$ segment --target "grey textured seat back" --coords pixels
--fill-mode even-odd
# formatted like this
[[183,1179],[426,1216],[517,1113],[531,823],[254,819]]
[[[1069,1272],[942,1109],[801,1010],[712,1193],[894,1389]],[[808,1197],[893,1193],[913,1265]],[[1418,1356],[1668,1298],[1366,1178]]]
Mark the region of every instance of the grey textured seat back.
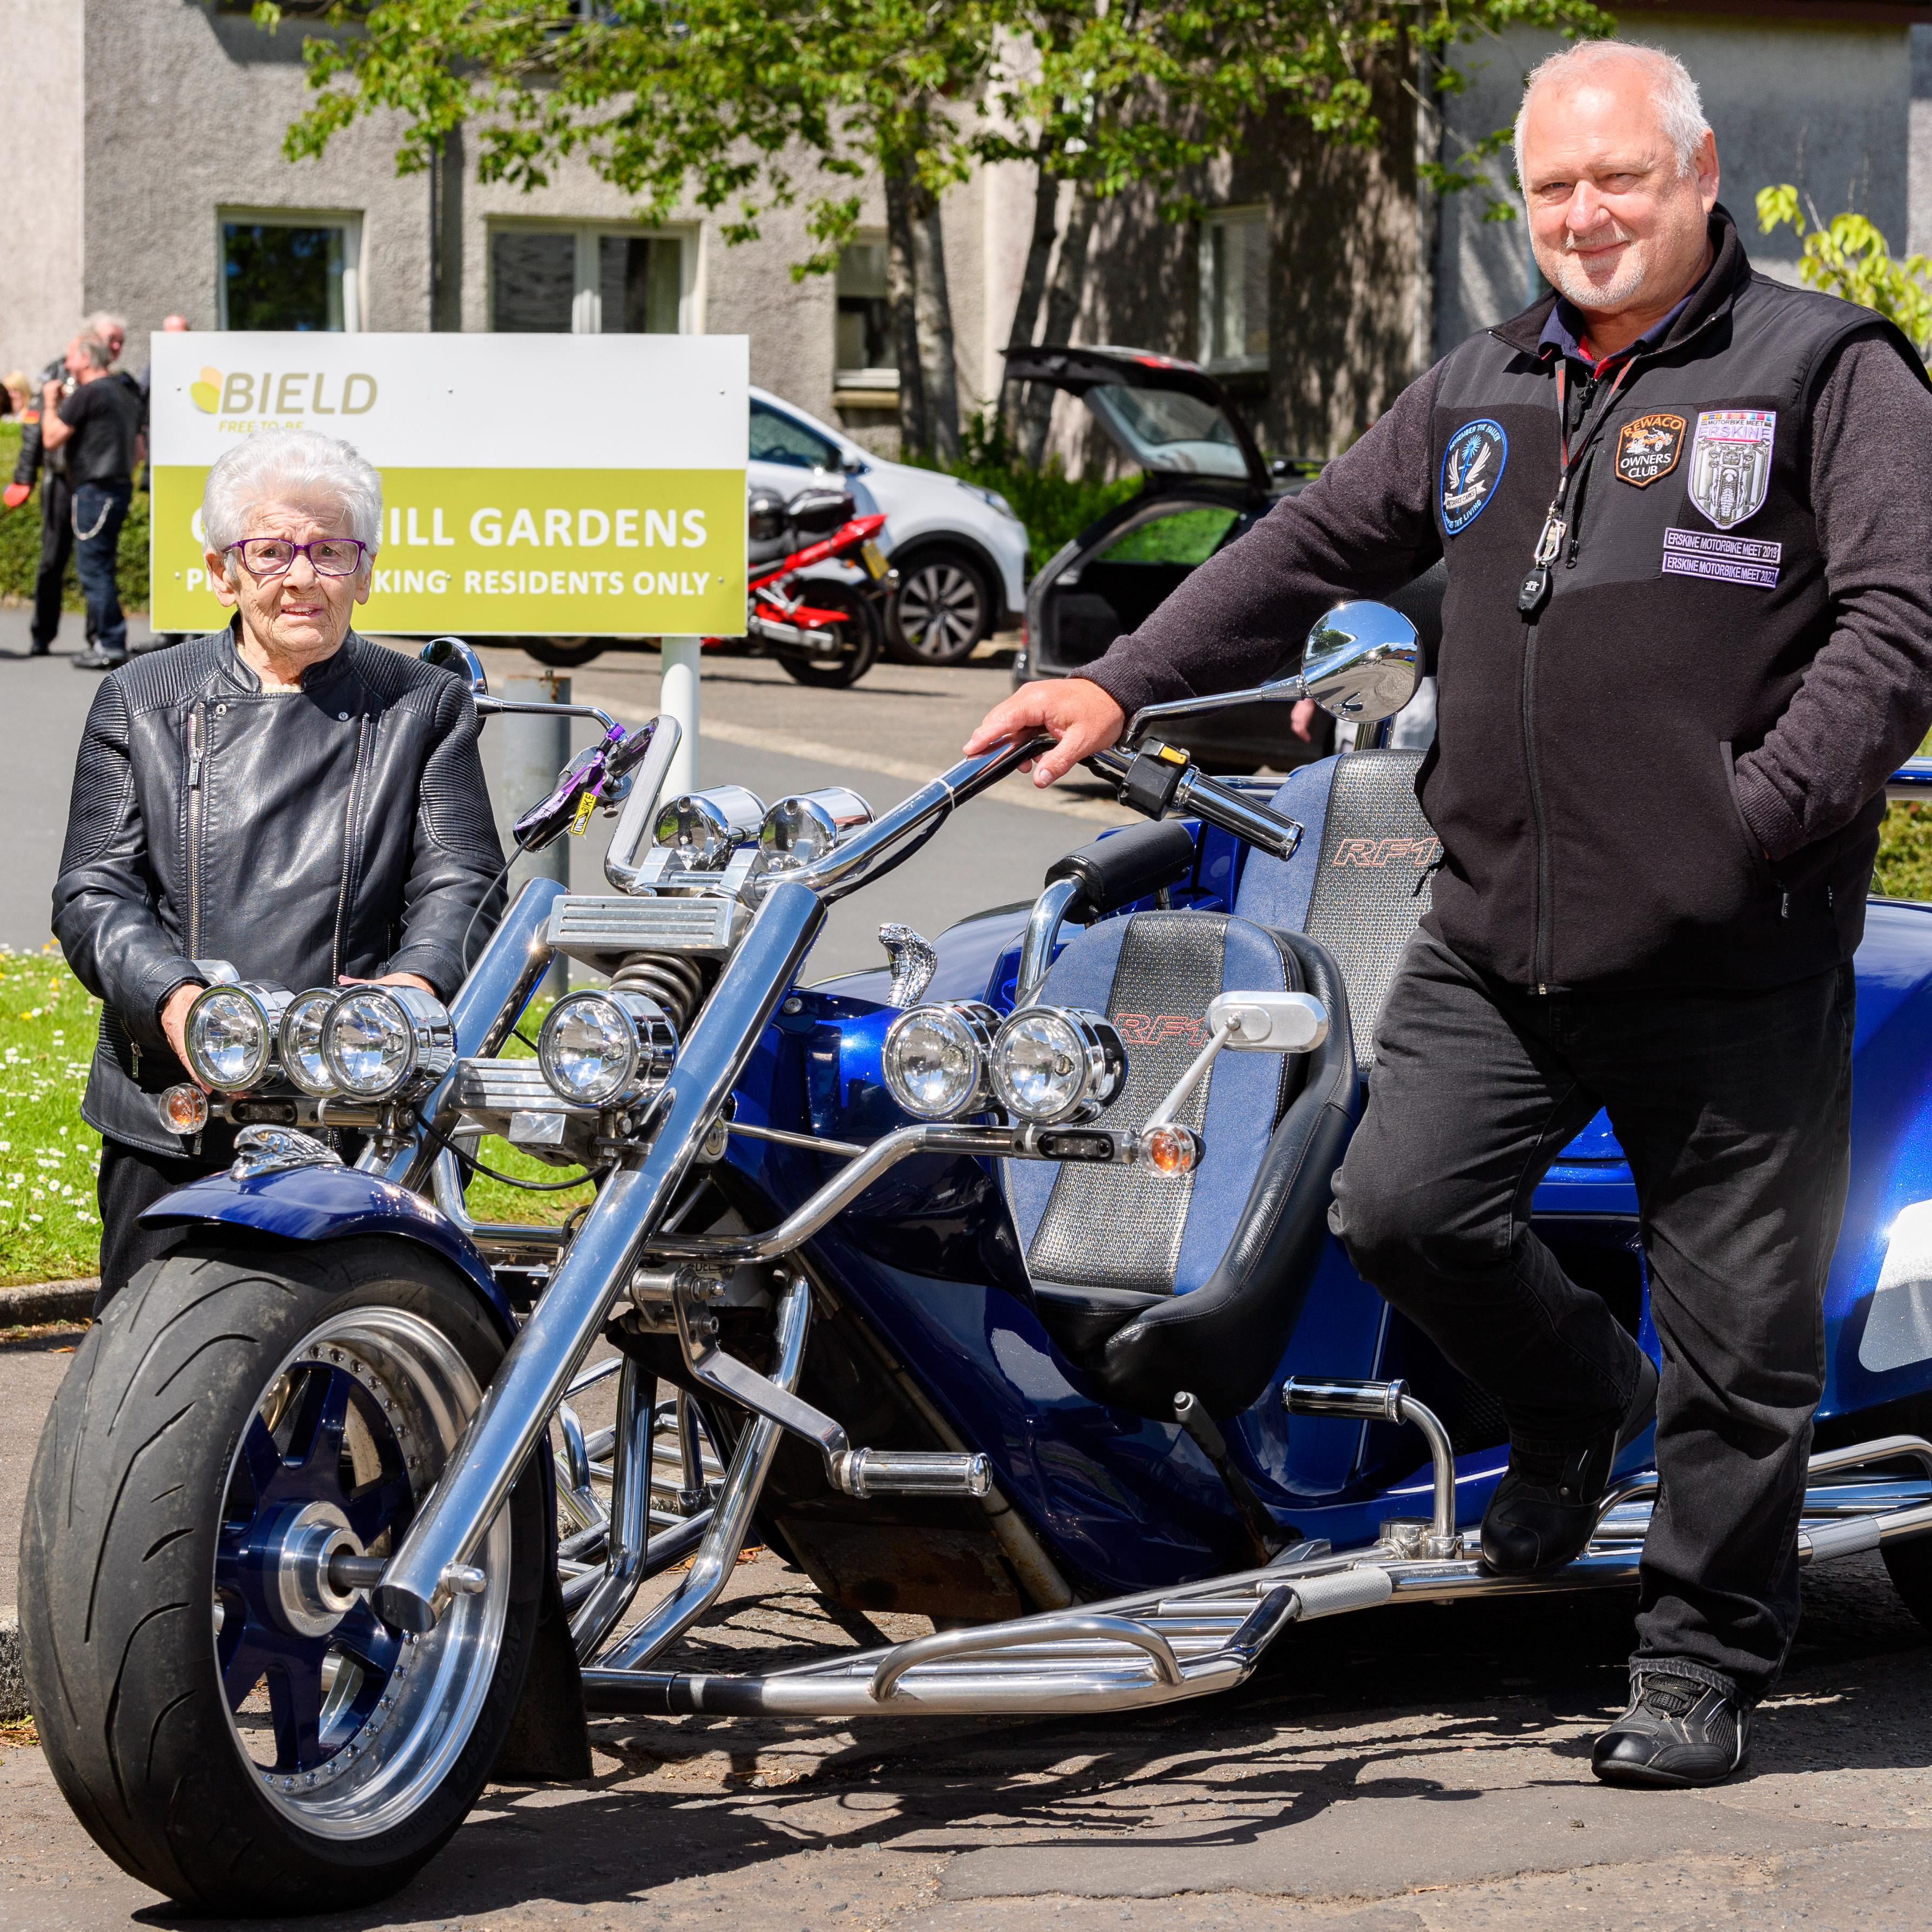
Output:
[[1305,766],[1291,775],[1273,800],[1274,808],[1304,824],[1306,833],[1294,859],[1286,862],[1251,853],[1244,870],[1234,908],[1239,915],[1264,926],[1306,932],[1333,957],[1348,988],[1357,1062],[1365,1073],[1372,1061],[1375,1030],[1400,958],[1430,903],[1430,880],[1442,850],[1416,798],[1414,780],[1424,752],[1378,750],[1343,754]]

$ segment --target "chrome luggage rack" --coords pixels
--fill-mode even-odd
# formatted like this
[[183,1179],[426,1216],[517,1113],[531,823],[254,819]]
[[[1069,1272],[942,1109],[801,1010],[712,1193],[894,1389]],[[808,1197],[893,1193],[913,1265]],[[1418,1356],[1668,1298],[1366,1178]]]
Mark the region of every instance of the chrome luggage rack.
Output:
[[[760,1418],[746,1431],[698,1532],[696,1519],[670,1529],[677,1557],[698,1549],[688,1576],[614,1644],[602,1646],[636,1586],[619,1603],[602,1572],[566,1583],[578,1602],[599,1599],[608,1621],[575,1616],[586,1706],[592,1713],[765,1714],[817,1718],[1116,1711],[1164,1704],[1234,1688],[1250,1676],[1269,1646],[1291,1624],[1383,1605],[1634,1586],[1658,1480],[1654,1470],[1625,1478],[1606,1498],[1589,1549],[1569,1565],[1531,1577],[1498,1577],[1482,1568],[1475,1532],[1454,1525],[1456,1474],[1447,1432],[1400,1383],[1289,1382],[1282,1400],[1293,1412],[1354,1415],[1417,1426],[1430,1444],[1431,1517],[1390,1520],[1375,1544],[1337,1552],[1321,1540],[1293,1545],[1262,1568],[986,1625],[936,1633],[884,1648],[836,1654],[760,1673],[721,1673],[660,1668],[656,1662],[716,1599],[736,1558],[778,1438],[777,1424]],[[1932,1532],[1932,1442],[1897,1435],[1814,1456],[1798,1544],[1806,1566]],[[802,1282],[781,1299],[778,1384],[794,1386],[808,1315]],[[638,1578],[676,1559],[654,1547]],[[1899,1462],[1916,1465],[1914,1477],[1867,1474]]]

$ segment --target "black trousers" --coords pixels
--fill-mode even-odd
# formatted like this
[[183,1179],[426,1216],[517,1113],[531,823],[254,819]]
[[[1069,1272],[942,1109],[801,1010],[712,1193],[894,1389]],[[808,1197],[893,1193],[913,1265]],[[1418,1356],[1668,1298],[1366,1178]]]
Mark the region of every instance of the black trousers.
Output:
[[167,1253],[183,1236],[182,1228],[147,1228],[139,1225],[138,1215],[168,1192],[228,1166],[233,1153],[213,1152],[199,1158],[164,1157],[104,1137],[97,1188],[102,1226],[100,1282],[92,1310],[98,1318],[114,1297],[143,1266]]
[[[74,548],[72,493],[65,476],[50,474],[44,470],[40,476],[41,545],[34,589],[34,614],[29,637],[35,650],[48,648],[57,634],[62,616],[62,582]],[[92,643],[95,635],[94,619],[90,610],[87,621],[87,636]]]
[[1418,933],[1405,956],[1382,1017],[1367,1108],[1337,1180],[1334,1222],[1361,1273],[1506,1410],[1513,1442],[1537,1449],[1576,1444],[1612,1425],[1632,1394],[1633,1347],[1601,1298],[1574,1283],[1527,1224],[1532,1192],[1567,1142],[1604,1106],[1633,1169],[1662,1361],[1655,1448],[1662,1489],[1643,1552],[1635,1664],[1682,1674],[1755,1701],[1775,1682],[1798,1621],[1797,1532],[1814,1410],[1823,1388],[1822,1292],[1846,1192],[1854,979],[1850,966],[1768,992],[1533,994],[1485,980],[1439,942]]

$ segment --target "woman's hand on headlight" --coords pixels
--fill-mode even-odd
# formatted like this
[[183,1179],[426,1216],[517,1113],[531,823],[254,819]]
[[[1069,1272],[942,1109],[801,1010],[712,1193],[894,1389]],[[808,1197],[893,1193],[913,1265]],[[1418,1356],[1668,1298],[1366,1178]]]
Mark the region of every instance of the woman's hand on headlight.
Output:
[[422,976],[406,973],[394,973],[373,978],[345,975],[339,975],[338,983],[346,986],[359,985],[376,985],[407,986],[422,990],[434,997],[438,997],[434,987]]
[[1036,786],[1048,786],[1084,758],[1116,742],[1127,722],[1123,709],[1101,686],[1084,677],[1030,682],[989,712],[964,746],[964,755],[976,755],[1010,740],[1045,730],[1058,740],[1054,748],[1030,765]]
[[184,1067],[189,1066],[185,1046],[184,1028],[188,1012],[204,988],[200,982],[188,982],[177,988],[164,1004],[159,1017],[160,1026],[171,1050]]

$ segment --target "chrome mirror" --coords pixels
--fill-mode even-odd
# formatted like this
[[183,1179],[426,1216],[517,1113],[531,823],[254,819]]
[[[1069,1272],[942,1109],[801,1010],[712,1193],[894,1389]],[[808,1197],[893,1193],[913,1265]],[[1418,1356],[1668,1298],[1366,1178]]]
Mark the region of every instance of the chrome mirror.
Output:
[[1415,627],[1406,616],[1388,606],[1366,601],[1343,603],[1329,612],[1310,632],[1298,681],[1299,692],[1344,722],[1373,724],[1392,716],[1410,701],[1420,675],[1420,650]]
[[452,636],[442,636],[432,640],[423,646],[418,655],[422,662],[445,669],[465,681],[476,698],[482,699],[489,697],[487,674],[477,652],[464,640]]

